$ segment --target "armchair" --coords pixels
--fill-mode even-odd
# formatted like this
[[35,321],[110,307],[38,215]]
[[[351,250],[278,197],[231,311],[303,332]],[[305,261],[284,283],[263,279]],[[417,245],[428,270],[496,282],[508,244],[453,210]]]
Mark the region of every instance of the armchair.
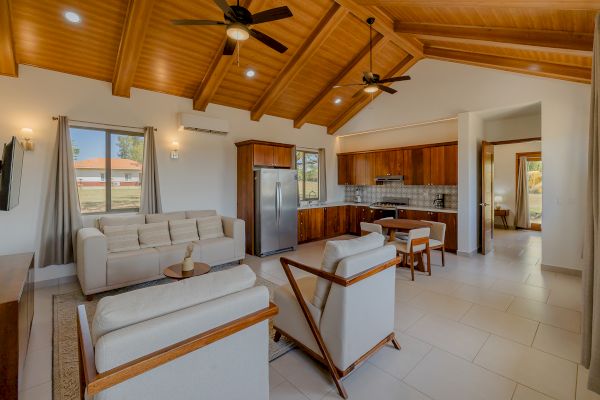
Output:
[[[331,241],[327,243],[322,270],[285,258],[279,259],[290,284],[275,289],[274,300],[280,311],[273,321],[276,342],[284,335],[292,340],[312,357],[327,367],[340,395],[344,398],[348,397],[340,379],[349,374],[389,341],[396,349],[401,350],[394,333],[395,277],[395,265],[399,263],[394,245],[383,246],[384,237],[376,232],[364,237],[343,241]],[[334,259],[332,272],[327,271],[326,265],[331,259],[331,248],[342,242],[346,242],[344,251],[337,250],[338,259]],[[292,273],[291,266],[307,272],[314,276],[296,279]],[[377,242],[377,246],[365,247],[364,243],[369,240]],[[324,285],[331,285],[322,297]]]
[[268,400],[268,319],[277,313],[277,307],[269,302],[268,290],[264,287],[254,287],[255,275],[247,265],[169,284],[145,288],[100,299],[90,331],[84,305],[78,306],[78,329],[80,353],[80,377],[81,399],[92,398],[96,400],[158,399],[181,400],[195,398],[233,400],[244,398]]

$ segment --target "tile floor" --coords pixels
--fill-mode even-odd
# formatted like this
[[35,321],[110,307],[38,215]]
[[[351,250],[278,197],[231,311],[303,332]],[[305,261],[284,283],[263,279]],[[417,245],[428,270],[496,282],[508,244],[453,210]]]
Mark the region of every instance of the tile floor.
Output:
[[[451,400],[489,399],[494,400],[600,400],[600,396],[586,390],[587,371],[577,364],[580,349],[581,283],[579,278],[540,270],[541,236],[532,232],[511,232],[499,230],[496,235],[495,252],[487,256],[463,257],[447,254],[446,268],[441,267],[439,253],[433,253],[433,276],[417,274],[415,282],[411,282],[409,271],[398,269],[396,279],[396,334],[402,346],[401,351],[386,347],[343,381],[352,400],[418,399]],[[56,285],[36,290],[36,311],[23,382],[22,399],[51,400],[52,295],[74,289],[78,285],[69,278]],[[340,399],[327,372],[297,349],[270,363],[270,400]],[[288,283],[276,256],[264,258],[248,257],[246,261],[260,276],[278,284]],[[286,256],[317,267],[320,263],[323,242],[304,244]],[[295,274],[302,276],[303,272],[296,270]]]

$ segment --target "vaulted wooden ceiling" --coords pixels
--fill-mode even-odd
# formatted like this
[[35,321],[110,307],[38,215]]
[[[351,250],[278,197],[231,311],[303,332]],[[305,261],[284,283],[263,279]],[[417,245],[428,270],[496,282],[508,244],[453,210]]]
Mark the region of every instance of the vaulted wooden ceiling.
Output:
[[[326,126],[332,135],[371,101],[372,97],[354,87],[334,88],[335,85],[361,81],[362,72],[368,70],[368,28],[364,21],[371,16],[376,17],[374,41],[374,71],[385,77],[403,74],[424,57],[586,83],[590,82],[594,16],[600,9],[600,0],[277,0],[241,0],[252,12],[287,5],[294,14],[293,18],[261,25],[260,30],[284,43],[290,49],[282,55],[252,39],[242,43],[239,56],[222,56],[226,36],[223,27],[172,26],[171,19],[223,19],[222,13],[212,0],[0,0],[0,74],[18,77],[18,64],[25,64],[111,82],[114,95],[129,97],[131,86],[193,99],[195,110],[205,110],[209,102],[249,110],[254,121],[266,114],[292,119],[297,129],[307,122]],[[71,24],[65,20],[64,13],[70,10],[81,15],[81,24]],[[253,79],[247,78],[244,73],[250,67],[257,72]],[[333,100],[339,97],[343,101],[336,105]],[[401,94],[402,82],[396,86]]]

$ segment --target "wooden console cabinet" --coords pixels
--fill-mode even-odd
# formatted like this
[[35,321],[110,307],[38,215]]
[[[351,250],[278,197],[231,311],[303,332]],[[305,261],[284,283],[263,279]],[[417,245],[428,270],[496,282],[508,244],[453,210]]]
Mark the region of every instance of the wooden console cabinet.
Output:
[[23,370],[29,339],[34,310],[34,257],[33,253],[0,256],[0,399],[18,399],[19,387],[19,381]]

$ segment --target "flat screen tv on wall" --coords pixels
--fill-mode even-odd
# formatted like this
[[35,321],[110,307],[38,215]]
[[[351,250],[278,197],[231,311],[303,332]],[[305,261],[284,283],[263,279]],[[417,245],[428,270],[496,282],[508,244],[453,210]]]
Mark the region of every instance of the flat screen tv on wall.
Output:
[[24,152],[24,147],[14,136],[11,141],[4,145],[2,156],[0,163],[0,211],[8,211],[14,208],[18,205],[19,201]]

